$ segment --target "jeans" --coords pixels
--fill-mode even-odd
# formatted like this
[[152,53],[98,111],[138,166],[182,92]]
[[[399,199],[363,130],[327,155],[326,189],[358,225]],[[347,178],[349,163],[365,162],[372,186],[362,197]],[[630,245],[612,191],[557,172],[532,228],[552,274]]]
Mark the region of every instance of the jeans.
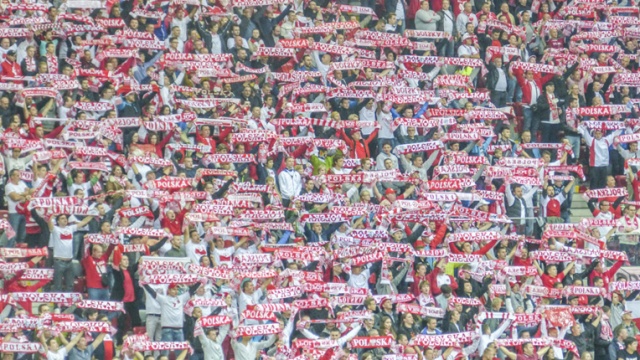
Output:
[[498,108],[505,107],[508,100],[508,96],[506,91],[498,91],[492,90],[490,94],[490,97],[493,104]]
[[84,241],[84,235],[88,233],[84,231],[76,231],[73,235],[73,250],[74,258],[78,260],[82,260],[84,257],[84,245],[83,247]]
[[513,79],[509,76],[506,77],[507,83],[507,103],[512,103],[514,100],[514,96],[516,89],[517,85],[517,81],[515,77]]
[[[148,314],[146,316],[146,332],[151,341],[160,341],[162,337],[162,330],[160,324],[160,315]],[[159,356],[159,352],[155,351],[153,355],[157,358]]]
[[204,360],[204,353],[200,353],[194,352],[194,354],[190,356],[189,360]]
[[[72,261],[65,261],[57,259],[54,259],[53,265],[54,271],[54,289],[58,290],[62,290],[64,292],[68,292],[72,291],[73,287],[74,277],[74,269]],[[64,279],[64,289],[62,285]]]
[[591,167],[589,172],[590,182],[590,189],[600,189],[606,187],[606,179],[608,175],[608,166],[602,166],[600,167]]
[[580,156],[580,152],[581,138],[580,136],[571,135],[567,135],[566,137],[569,141],[571,145],[573,151],[574,157],[573,159],[568,159],[568,163],[573,164],[577,164],[579,160]]
[[88,296],[90,300],[99,300],[106,301],[110,300],[110,294],[108,289],[92,288],[87,288]]
[[451,41],[443,40],[437,45],[439,57],[440,56],[447,57],[453,57],[454,53],[454,41]]
[[10,247],[14,247],[16,242],[21,243],[25,242],[26,234],[26,220],[24,215],[16,213],[9,213],[8,216],[8,220],[16,234],[9,242]]
[[[162,328],[161,337],[161,341],[164,342],[180,342],[184,341],[183,329],[179,329],[167,328]],[[168,351],[162,351],[162,355],[164,356],[168,355]]]
[[555,124],[549,123],[542,123],[541,127],[542,137],[541,143],[558,143],[559,141],[558,134],[562,127],[560,123]]
[[528,106],[523,106],[523,120],[524,122],[523,127],[523,131],[531,131],[532,139],[533,142],[535,142],[537,129],[537,125],[534,132],[534,129],[532,129],[533,121],[533,113],[532,109]]

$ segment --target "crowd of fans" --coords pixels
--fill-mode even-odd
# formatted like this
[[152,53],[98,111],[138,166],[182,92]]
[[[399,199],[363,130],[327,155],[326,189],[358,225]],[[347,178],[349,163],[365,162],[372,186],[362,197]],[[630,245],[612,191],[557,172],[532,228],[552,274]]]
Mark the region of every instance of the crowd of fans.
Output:
[[[41,0],[0,4],[0,105],[3,184],[0,197],[7,216],[0,221],[0,272],[3,292],[0,296],[0,351],[3,360],[162,359],[230,359],[495,360],[639,360],[635,305],[640,289],[633,267],[620,273],[623,265],[639,265],[640,142],[638,111],[640,12],[634,0],[511,1],[373,0],[182,0],[164,1]],[[578,197],[584,197],[594,217],[572,215]]]

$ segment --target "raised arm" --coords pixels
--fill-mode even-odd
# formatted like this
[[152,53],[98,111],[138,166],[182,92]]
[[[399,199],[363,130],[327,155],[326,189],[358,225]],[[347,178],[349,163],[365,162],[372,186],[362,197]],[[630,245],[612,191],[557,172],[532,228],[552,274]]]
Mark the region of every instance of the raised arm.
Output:
[[341,347],[352,339],[357,335],[363,325],[359,324],[357,326],[353,328],[350,332],[338,339],[338,343],[340,347]]
[[69,342],[66,344],[64,349],[65,349],[68,354],[76,345],[79,341],[82,336],[84,336],[84,332],[80,332]]
[[517,356],[516,354],[510,351],[506,348],[502,346],[501,345],[500,349],[509,359],[516,360]]
[[77,224],[76,225],[77,228],[81,228],[87,225],[93,218],[93,216],[86,216],[84,219]]
[[92,343],[91,345],[93,349],[97,348],[103,341],[106,334],[104,333],[100,333]]
[[567,266],[563,271],[564,276],[566,276],[569,272],[575,265],[575,262],[570,262]]

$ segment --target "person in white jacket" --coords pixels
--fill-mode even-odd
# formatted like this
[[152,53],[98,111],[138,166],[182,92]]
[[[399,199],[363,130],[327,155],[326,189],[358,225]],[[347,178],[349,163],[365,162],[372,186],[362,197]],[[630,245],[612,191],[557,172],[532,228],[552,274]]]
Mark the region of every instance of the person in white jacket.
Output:
[[302,189],[302,185],[301,178],[300,174],[294,170],[295,160],[293,157],[288,157],[285,162],[286,168],[278,174],[279,186],[283,201],[283,206],[288,207],[291,201],[295,196],[299,195]]
[[229,325],[225,325],[220,327],[220,329],[216,328],[209,328],[206,332],[206,337],[203,333],[198,336],[203,348],[204,356],[204,360],[211,360],[224,359],[225,357],[223,352],[222,343],[226,337],[229,330]]

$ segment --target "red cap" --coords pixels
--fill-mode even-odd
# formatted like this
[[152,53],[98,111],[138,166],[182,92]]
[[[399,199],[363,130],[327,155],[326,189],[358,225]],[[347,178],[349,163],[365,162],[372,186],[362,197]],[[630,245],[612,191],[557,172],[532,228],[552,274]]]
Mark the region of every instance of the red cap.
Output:
[[304,242],[305,238],[303,237],[298,237],[294,238],[293,242],[295,243],[299,243]]
[[424,242],[420,240],[418,240],[414,242],[414,248],[424,247],[426,246]]
[[170,283],[168,288],[171,289],[177,288],[178,284],[176,283]]
[[395,194],[396,192],[396,191],[390,188],[387,188],[385,191],[385,195],[391,194]]

